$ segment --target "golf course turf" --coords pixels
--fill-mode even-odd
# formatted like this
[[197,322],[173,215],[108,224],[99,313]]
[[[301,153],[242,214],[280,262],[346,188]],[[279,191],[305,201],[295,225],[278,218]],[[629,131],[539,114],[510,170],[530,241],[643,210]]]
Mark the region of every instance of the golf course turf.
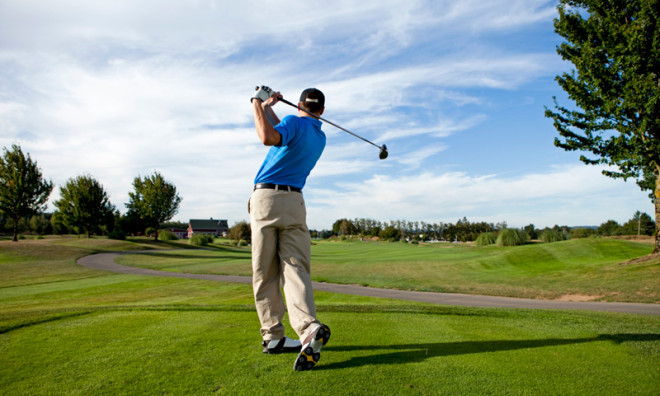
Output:
[[[299,374],[292,370],[294,355],[262,355],[250,285],[205,280],[118,274],[77,265],[76,260],[93,253],[168,248],[167,244],[155,245],[148,241],[112,241],[105,239],[52,238],[17,242],[0,241],[0,393],[13,395],[70,394],[298,394],[301,385],[305,392],[332,394],[656,394],[660,384],[660,316],[580,311],[457,307],[316,291],[319,318],[332,327],[333,336],[315,370]],[[632,249],[623,259],[606,257],[613,248],[588,242],[589,249],[572,246],[561,250],[603,252],[590,261],[589,257],[554,262],[562,276],[575,278],[569,287],[552,288],[560,283],[547,268],[527,269],[512,256],[526,257],[528,253],[493,249],[484,253],[465,247],[418,246],[395,244],[367,245],[371,255],[353,263],[347,258],[358,243],[324,242],[313,247],[313,273],[330,283],[341,269],[324,270],[334,264],[352,272],[349,283],[375,285],[411,282],[410,269],[396,268],[409,255],[417,262],[409,264],[441,278],[443,266],[452,280],[467,279],[469,284],[478,284],[479,276],[460,274],[458,262],[464,262],[470,273],[478,273],[478,260],[501,270],[480,276],[491,284],[508,284],[502,270],[528,284],[525,273],[538,278],[542,293],[577,294],[581,282],[594,284],[599,293],[581,291],[600,300],[617,300],[616,287],[628,291],[617,296],[635,296],[635,286],[640,292],[637,298],[622,297],[618,301],[649,302],[658,296],[658,261],[623,266],[619,264],[648,253],[646,245],[617,240],[619,251]],[[178,272],[194,272],[183,268],[242,276],[250,259],[244,250],[217,245],[208,250],[120,256],[122,263]],[[373,256],[382,248],[390,263]],[[517,288],[512,280],[510,290],[527,292],[529,286]],[[443,265],[437,255],[440,250],[447,250]],[[369,274],[375,269],[389,267],[390,272]],[[508,256],[504,261],[478,256]]]

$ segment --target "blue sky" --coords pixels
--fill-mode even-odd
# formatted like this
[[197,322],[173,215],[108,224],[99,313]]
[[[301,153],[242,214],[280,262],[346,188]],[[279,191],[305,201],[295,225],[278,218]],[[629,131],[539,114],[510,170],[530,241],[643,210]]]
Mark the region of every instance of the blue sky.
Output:
[[[466,216],[470,221],[507,222],[510,226],[597,225],[609,219],[625,222],[638,210],[653,213],[652,201],[634,183],[602,177],[600,168],[581,164],[578,155],[554,147],[555,130],[543,111],[556,95],[564,106],[570,104],[553,77],[572,68],[554,52],[561,39],[553,31],[556,2],[529,0],[482,0],[428,1],[403,0],[310,2],[282,1],[145,0],[79,1],[0,0],[0,147],[18,144],[37,161],[45,177],[57,184],[51,202],[68,179],[86,173],[101,181],[115,207],[124,213],[133,178],[158,172],[175,184],[183,200],[174,221],[208,217],[228,219],[231,224],[248,219],[247,206],[254,177],[267,151],[256,138],[249,99],[256,84],[267,84],[294,102],[305,87],[317,87],[327,95],[324,117],[379,144],[387,144],[391,156],[384,161],[378,160],[378,149],[325,124],[329,144],[308,180],[305,193],[310,228],[327,229],[340,217],[453,223]],[[274,109],[281,117],[294,111],[283,103]]]

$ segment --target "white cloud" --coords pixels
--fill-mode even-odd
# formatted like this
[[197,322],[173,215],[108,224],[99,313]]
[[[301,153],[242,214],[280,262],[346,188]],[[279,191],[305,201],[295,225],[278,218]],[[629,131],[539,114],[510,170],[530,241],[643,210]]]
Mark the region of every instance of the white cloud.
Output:
[[360,183],[342,183],[340,189],[328,189],[318,188],[311,192],[313,205],[308,209],[310,222],[317,225],[330,224],[340,218],[369,218],[382,221],[401,219],[435,222],[453,222],[465,216],[470,220],[493,222],[506,221],[512,226],[520,227],[533,222],[538,227],[560,225],[597,225],[610,218],[623,222],[631,217],[635,210],[653,209],[645,193],[641,192],[635,184],[612,180],[602,175],[600,168],[577,165],[556,166],[543,173],[529,173],[514,177],[495,174],[476,176],[462,172],[424,173],[407,176],[376,175]]

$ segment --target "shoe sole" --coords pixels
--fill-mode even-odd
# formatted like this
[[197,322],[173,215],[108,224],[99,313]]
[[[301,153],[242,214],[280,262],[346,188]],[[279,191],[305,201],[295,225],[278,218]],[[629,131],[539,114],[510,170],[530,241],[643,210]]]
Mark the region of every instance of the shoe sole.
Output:
[[326,345],[329,340],[331,333],[329,327],[323,324],[322,324],[316,332],[312,341],[304,345],[294,364],[294,370],[301,371],[311,370],[317,364],[320,359],[320,352],[323,346]]
[[262,353],[266,354],[270,354],[293,353],[300,353],[302,346],[292,347],[291,346],[287,347],[284,346],[286,342],[287,338],[285,336],[276,347],[270,348],[264,345]]
[[286,348],[284,347],[280,349],[273,349],[263,348],[263,353],[266,354],[273,354],[292,353],[298,353],[301,351],[301,347],[290,347]]

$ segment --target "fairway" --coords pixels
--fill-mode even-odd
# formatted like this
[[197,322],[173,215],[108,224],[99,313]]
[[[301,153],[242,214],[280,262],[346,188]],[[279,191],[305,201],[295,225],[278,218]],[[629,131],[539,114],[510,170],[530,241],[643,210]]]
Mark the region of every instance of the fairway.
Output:
[[[592,238],[545,244],[539,243],[515,247],[489,247],[481,248],[466,244],[425,244],[421,245],[356,241],[348,242],[315,241],[312,247],[312,277],[315,281],[407,290],[475,294],[510,297],[556,299],[563,298],[579,298],[586,301],[609,301],[655,303],[660,302],[660,259],[631,263],[625,263],[632,259],[649,254],[652,250],[651,244],[612,239]],[[116,262],[125,265],[160,270],[200,274],[251,275],[250,248],[235,248],[217,244],[213,249],[201,252],[160,252],[122,256]]]
[[[250,286],[209,281],[114,274],[75,265],[78,258],[94,252],[143,250],[154,245],[142,243],[64,238],[14,243],[0,241],[0,265],[4,273],[0,285],[0,394],[17,395],[76,394],[180,394],[299,394],[296,384],[305,384],[305,391],[332,395],[363,394],[592,394],[647,395],[656,393],[660,382],[660,318],[655,316],[589,312],[449,307],[320,292],[316,293],[319,317],[331,326],[334,335],[315,370],[299,374],[291,369],[295,355],[263,355]],[[170,270],[186,267],[243,267],[247,256],[244,250],[219,246],[210,250],[174,251],[122,256],[122,260],[141,260],[140,266],[163,266]],[[315,261],[326,255],[327,266],[334,262],[333,248],[343,266],[384,265],[375,255],[379,248],[370,245],[372,262],[352,264],[346,259],[359,245],[351,243],[316,244]],[[459,250],[437,247],[413,246],[429,260],[444,249],[458,261],[463,253],[480,257],[476,250],[462,246]],[[384,255],[403,262],[408,247],[394,243]]]

